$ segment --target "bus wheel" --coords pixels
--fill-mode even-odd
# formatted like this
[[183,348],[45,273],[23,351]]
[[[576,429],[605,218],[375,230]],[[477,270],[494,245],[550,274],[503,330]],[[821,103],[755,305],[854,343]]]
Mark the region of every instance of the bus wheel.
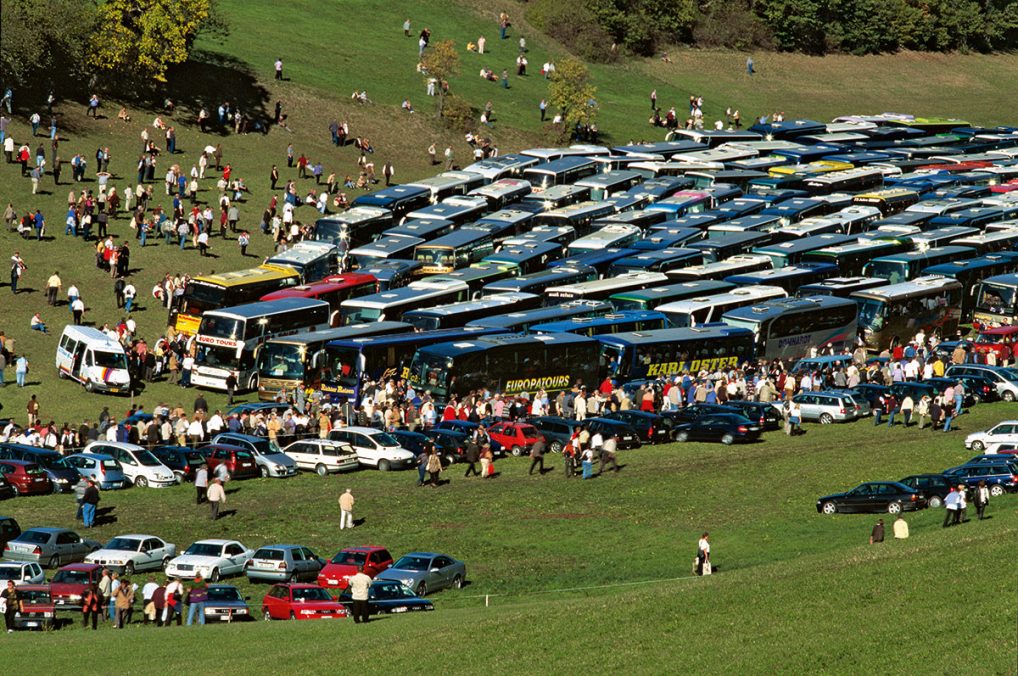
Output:
[[258,375],[254,373],[249,380],[248,385],[248,391],[258,391]]
[[94,391],[94,387],[93,383],[89,380],[86,380],[84,387],[85,391],[89,393],[93,393]]

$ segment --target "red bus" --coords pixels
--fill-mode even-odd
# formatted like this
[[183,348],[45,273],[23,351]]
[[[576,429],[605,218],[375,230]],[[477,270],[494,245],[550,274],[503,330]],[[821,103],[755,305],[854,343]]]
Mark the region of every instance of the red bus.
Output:
[[285,298],[306,298],[327,301],[330,306],[330,322],[333,327],[340,326],[340,304],[346,300],[378,292],[378,282],[372,274],[346,273],[328,276],[319,281],[311,284],[301,285],[275,291],[264,296],[259,300],[266,301],[277,300]]
[[960,162],[951,162],[923,165],[916,168],[916,170],[931,171],[941,171],[949,173],[962,173],[993,166],[991,162],[987,161],[964,161]]

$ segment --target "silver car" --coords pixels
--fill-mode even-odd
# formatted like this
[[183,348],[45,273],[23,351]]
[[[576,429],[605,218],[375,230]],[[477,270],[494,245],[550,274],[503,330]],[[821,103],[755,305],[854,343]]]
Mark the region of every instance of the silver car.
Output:
[[393,565],[376,576],[377,580],[398,581],[422,597],[431,591],[449,587],[460,589],[466,582],[466,571],[465,564],[448,556],[431,552],[413,552],[402,557]]
[[216,435],[212,440],[212,444],[226,444],[249,450],[252,454],[263,478],[284,478],[297,476],[298,470],[296,462],[283,452],[272,442],[265,438],[245,434],[230,432],[226,432]]
[[6,586],[7,580],[13,580],[16,586],[26,584],[45,584],[45,574],[42,568],[38,563],[10,562],[0,562],[0,585]]
[[98,488],[102,490],[120,489],[130,485],[121,467],[120,463],[109,455],[89,453],[81,453],[68,456],[64,459],[65,463],[76,470],[82,476],[95,482]]
[[309,548],[298,545],[279,544],[260,547],[246,565],[245,572],[249,580],[278,581],[316,581],[318,574],[324,566],[326,562],[316,555]]
[[816,421],[822,424],[830,424],[836,422],[846,422],[856,420],[860,415],[859,408],[851,397],[845,394],[830,392],[808,392],[793,396],[793,402],[800,405],[802,421]]
[[40,527],[27,530],[6,544],[3,557],[7,560],[33,562],[51,568],[57,568],[65,564],[82,562],[89,553],[100,549],[102,543],[92,540],[84,539],[72,530],[62,528]]

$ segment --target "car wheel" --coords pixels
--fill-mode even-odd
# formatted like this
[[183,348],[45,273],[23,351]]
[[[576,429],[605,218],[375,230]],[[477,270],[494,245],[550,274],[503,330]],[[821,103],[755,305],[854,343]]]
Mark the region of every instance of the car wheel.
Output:
[[272,620],[271,614],[267,608],[263,608],[263,620],[268,622]]
[[678,442],[687,442],[689,439],[689,435],[688,431],[683,430],[676,433],[675,440]]
[[824,413],[820,415],[819,420],[820,423],[825,425],[834,423],[833,417],[829,413]]
[[389,461],[383,459],[378,462],[378,467],[379,471],[386,472],[390,470],[391,466]]
[[299,580],[299,574],[295,571],[290,574],[289,578],[289,582],[293,583],[297,583]]
[[1006,402],[1010,402],[1008,403],[1014,402],[1016,398],[1014,392],[1010,391],[1005,391],[1002,396],[1002,399]]
[[725,433],[721,439],[721,443],[725,445],[731,445],[734,441],[734,436],[730,433]]
[[134,482],[134,485],[140,488],[145,488],[149,485],[147,479],[143,476],[137,476]]
[[214,568],[209,576],[209,581],[214,583],[220,581],[220,573],[218,568]]
[[452,583],[453,588],[457,589],[461,589],[463,587],[464,583],[463,577],[459,575],[456,575],[453,580]]
[[175,470],[174,474],[178,484],[183,484],[186,478],[184,472]]
[[262,478],[269,478],[269,472],[267,468],[268,467],[262,466],[260,468],[260,474]]
[[1002,486],[998,485],[992,485],[989,490],[991,496],[995,497],[999,497],[1004,494],[1004,490]]
[[563,448],[562,442],[557,441],[553,441],[549,446],[549,450],[553,453],[561,453]]
[[50,558],[48,563],[48,567],[54,569],[59,568],[60,563],[59,562],[59,556],[55,555]]
[[942,507],[943,503],[942,499],[938,496],[932,496],[928,502],[928,507],[932,509],[936,509]]
[[292,611],[291,610],[289,618],[291,621],[295,621],[296,619],[295,613]]
[[84,388],[86,392],[90,393],[94,393],[94,385],[90,382],[92,381],[86,381],[85,385],[84,383]]
[[327,467],[323,464],[318,464],[315,469],[316,473],[320,476],[325,477],[328,473]]
[[124,570],[124,574],[126,577],[130,577],[134,575],[135,569],[134,563],[129,561],[125,565]]
[[511,449],[512,456],[516,457],[520,457],[523,453],[523,449],[518,445],[514,445]]
[[454,464],[456,459],[454,455],[450,454],[445,457],[445,464],[447,467],[452,465]]
[[416,594],[420,597],[425,597],[428,591],[426,583],[421,581],[416,588]]
[[976,440],[971,445],[972,450],[982,453],[985,447],[984,443],[982,441]]
[[822,513],[828,515],[832,515],[837,513],[837,505],[832,502],[824,502],[821,508]]
[[13,483],[11,483],[11,487],[13,492],[15,496],[20,495],[20,491],[17,485]]
[[169,563],[171,559],[169,556],[165,556],[162,561],[162,566],[163,570],[165,570]]
[[902,510],[902,504],[899,502],[893,502],[888,505],[887,510],[889,514],[899,514]]

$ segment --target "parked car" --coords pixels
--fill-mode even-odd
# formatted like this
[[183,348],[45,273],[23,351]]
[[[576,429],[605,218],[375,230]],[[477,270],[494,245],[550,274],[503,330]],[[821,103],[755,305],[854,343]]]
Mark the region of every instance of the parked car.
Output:
[[300,620],[344,618],[348,616],[347,608],[330,595],[326,589],[314,584],[288,583],[280,583],[274,585],[264,597],[262,603],[262,612],[264,620],[281,619]]
[[112,456],[105,454],[85,453],[71,455],[66,457],[65,461],[79,472],[84,477],[95,482],[97,487],[102,490],[111,490],[123,488],[129,485],[120,465]]
[[87,554],[99,549],[101,545],[98,541],[84,539],[72,530],[52,527],[37,527],[26,530],[4,545],[3,558],[13,561],[35,562],[50,568],[56,568],[63,564],[83,561]]
[[1007,402],[1018,400],[1018,369],[1006,367],[999,367],[982,364],[965,363],[950,365],[944,375],[949,378],[972,375],[983,377],[993,383],[1001,399]]
[[[486,430],[490,426],[504,421],[503,420],[489,419],[482,421],[482,423],[477,423],[464,420],[452,419],[450,420],[441,420],[432,428],[436,430],[449,430],[460,433],[468,437],[472,437],[475,431],[483,424]],[[492,453],[496,456],[500,456],[505,454],[505,450],[498,440],[489,435],[489,439]]]
[[674,424],[672,420],[653,413],[631,409],[605,413],[599,417],[610,419],[619,420],[632,426],[637,432],[642,443],[654,444],[671,441]]
[[243,574],[246,563],[255,553],[236,540],[208,539],[194,542],[185,550],[184,554],[172,559],[167,563],[165,571],[167,576],[181,578],[193,578],[199,575],[210,582],[217,582],[223,577],[236,574]]
[[964,447],[980,453],[992,444],[1018,444],[1018,420],[1007,420],[999,423],[987,430],[970,434],[965,438]]
[[577,421],[557,416],[540,416],[529,418],[529,422],[535,426],[541,434],[545,436],[548,450],[553,453],[561,453],[566,444],[570,440],[574,427],[578,424]]
[[674,430],[675,440],[680,442],[693,441],[710,441],[730,445],[736,442],[750,442],[758,440],[762,432],[762,427],[744,416],[726,413],[703,416],[691,422],[676,425]]
[[243,597],[238,589],[234,586],[221,584],[210,584],[207,589],[207,598],[204,608],[206,622],[227,622],[253,620],[247,602],[250,597]]
[[0,549],[9,541],[21,534],[21,529],[19,524],[15,518],[7,516],[0,516]]
[[47,494],[53,492],[53,485],[44,470],[36,463],[20,460],[1,460],[0,465],[0,473],[13,488],[16,494],[21,496]]
[[392,437],[398,442],[401,447],[411,452],[417,457],[426,452],[433,446],[437,449],[437,446],[431,436],[422,432],[398,429],[389,432]]
[[955,386],[960,380],[964,389],[963,407],[970,407],[979,403],[999,400],[999,396],[993,383],[985,378],[977,376],[957,376],[953,378],[937,377],[926,379],[922,382],[932,387],[936,393],[942,393],[950,386]]
[[431,439],[445,464],[449,465],[463,461],[470,438],[468,434],[456,430],[446,429],[433,429],[425,430],[424,434]]
[[20,612],[14,616],[14,630],[29,630],[33,629],[44,630],[52,629],[55,622],[55,608],[51,593],[51,585],[39,584],[29,584],[18,587],[17,593],[21,605]]
[[18,496],[12,484],[5,479],[2,474],[0,476],[0,499],[8,499]]
[[259,547],[245,566],[245,573],[250,581],[284,581],[297,582],[301,580],[315,580],[326,562],[308,548],[300,545],[280,544]]
[[137,487],[165,488],[176,484],[177,480],[172,470],[162,464],[152,452],[140,446],[124,442],[115,442],[97,441],[89,444],[84,449],[84,453],[103,454],[108,455],[117,461],[127,480]]
[[618,436],[617,449],[624,450],[639,448],[642,444],[638,433],[634,427],[628,423],[620,420],[597,417],[584,419],[581,424],[586,425],[591,434],[599,433],[605,438],[613,434]]
[[[375,580],[369,588],[369,598],[368,609],[369,615],[384,614],[392,614],[434,610],[434,606],[431,601],[418,596],[410,589],[398,582],[385,580]],[[349,587],[340,593],[339,599],[348,609],[352,607],[352,598]]]
[[274,443],[263,437],[233,432],[223,432],[212,438],[212,444],[226,444],[244,448],[252,453],[262,478],[284,478],[296,476],[298,468],[294,460],[284,453]]
[[446,555],[430,552],[413,552],[403,556],[390,567],[377,575],[376,580],[389,580],[401,583],[415,592],[417,596],[424,597],[430,592],[449,587],[458,589],[462,587],[466,580],[466,568],[464,563]]
[[1018,492],[1018,466],[1013,456],[1005,456],[1006,459],[996,462],[984,462],[972,464],[967,464],[945,470],[943,474],[954,485],[964,484],[968,487],[978,486],[979,481],[985,481],[991,495],[995,497],[1008,493]]
[[795,395],[792,402],[799,403],[802,421],[816,421],[822,424],[830,424],[836,422],[847,422],[852,421],[860,417],[860,409],[852,397],[842,393],[834,392],[810,392]]
[[176,546],[152,535],[130,534],[115,537],[102,547],[85,557],[85,562],[99,564],[113,571],[130,576],[137,571],[163,570],[171,559],[176,555]]
[[723,413],[741,415],[741,411],[739,409],[725,405],[700,403],[687,406],[680,409],[675,409],[668,411],[663,411],[661,415],[672,419],[676,423],[680,423],[691,422],[703,416]]
[[818,499],[816,503],[816,510],[821,514],[849,513],[885,513],[895,514],[905,511],[914,511],[927,507],[927,500],[924,494],[899,482],[867,482],[847,492],[825,496]]
[[352,471],[359,468],[360,463],[356,452],[350,444],[329,439],[310,438],[299,441],[295,441],[286,447],[285,452],[288,457],[292,458],[298,468],[314,471],[321,476],[325,476],[330,473]]
[[239,447],[223,444],[213,444],[196,449],[205,456],[210,473],[214,472],[220,465],[225,465],[232,479],[247,479],[260,477],[261,474],[255,462],[253,454],[249,451]]
[[17,562],[12,562],[0,561],[0,585],[6,587],[7,580],[13,580],[16,586],[27,584],[41,584],[45,582],[45,573],[39,563]]
[[487,428],[487,433],[493,440],[497,441],[502,448],[508,449],[513,456],[518,457],[529,454],[531,449],[536,442],[542,438],[540,432],[532,425],[526,423],[508,422],[496,422]]
[[783,424],[783,417],[780,410],[771,402],[760,402],[740,400],[730,400],[724,405],[738,410],[740,414],[757,424],[765,431],[782,429]]
[[375,546],[345,548],[337,553],[324,567],[318,575],[318,585],[329,588],[345,588],[349,585],[348,578],[356,574],[359,566],[363,566],[363,572],[373,578],[393,565],[393,559],[386,548]]
[[205,461],[204,456],[195,449],[184,446],[157,446],[152,449],[152,453],[166,466],[173,472],[179,483],[193,483],[197,470]]
[[38,464],[45,471],[51,482],[53,493],[70,492],[79,479],[79,473],[65,462],[63,456],[57,451],[19,444],[8,443],[0,445],[0,459],[21,460]]
[[897,482],[916,490],[926,496],[928,507],[933,508],[943,507],[943,501],[947,494],[951,492],[952,486],[948,478],[941,474],[919,474],[906,477]]
[[329,439],[346,443],[353,447],[362,466],[375,467],[381,471],[387,471],[391,469],[408,468],[414,466],[415,456],[409,451],[401,447],[395,439],[386,432],[372,428],[353,426],[345,428],[332,430],[329,434]]
[[871,413],[873,409],[881,408],[880,398],[885,396],[889,392],[889,388],[883,385],[872,383],[862,383],[846,390],[853,394],[853,399],[860,404],[864,401],[868,404],[868,408]]
[[77,563],[61,567],[55,574],[51,581],[51,593],[56,611],[69,611],[81,614],[82,599],[87,589],[94,584],[98,583],[102,575],[103,567],[96,564]]

